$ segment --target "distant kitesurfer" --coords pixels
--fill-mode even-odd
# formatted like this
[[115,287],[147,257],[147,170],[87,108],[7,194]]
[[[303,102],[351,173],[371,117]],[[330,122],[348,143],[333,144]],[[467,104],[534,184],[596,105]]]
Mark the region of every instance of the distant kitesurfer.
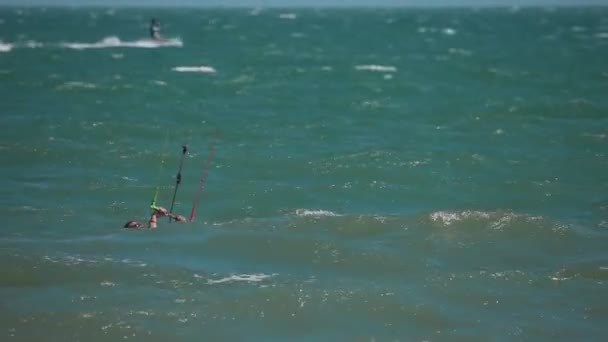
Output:
[[[161,217],[167,216],[174,220],[178,222],[185,222],[188,220],[183,216],[174,214],[170,212],[165,208],[161,207],[155,207],[152,213],[148,222],[148,228],[157,228],[158,223],[158,219]],[[132,220],[127,222],[124,226],[124,228],[136,229],[140,228],[144,228],[144,224],[134,220]]]
[[149,31],[150,29],[150,37],[155,40],[163,40],[162,36],[160,34],[160,24],[155,18],[151,19],[150,26]]

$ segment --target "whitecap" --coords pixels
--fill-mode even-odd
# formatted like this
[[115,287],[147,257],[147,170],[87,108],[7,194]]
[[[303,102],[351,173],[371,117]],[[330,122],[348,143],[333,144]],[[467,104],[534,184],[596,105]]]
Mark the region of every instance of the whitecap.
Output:
[[4,43],[0,42],[0,52],[8,52],[12,50],[13,46],[12,44]]
[[46,209],[34,207],[28,206],[23,206],[19,208],[16,208],[16,210],[30,211],[33,212],[42,211]]
[[83,82],[76,81],[72,81],[63,84],[55,88],[58,90],[62,90],[81,89],[93,89],[97,87],[95,84]]
[[298,209],[297,209],[295,213],[297,216],[304,217],[320,217],[325,216],[329,217],[342,216],[331,211],[323,210]]
[[67,48],[79,50],[88,49],[129,47],[130,48],[149,48],[172,47],[182,47],[183,44],[180,38],[174,38],[162,40],[144,39],[133,41],[121,41],[117,36],[111,36],[105,38],[100,41],[93,43],[89,43],[71,42],[61,43],[60,46]]
[[297,15],[294,13],[282,13],[278,15],[280,19],[284,19],[293,20],[297,18]]
[[458,212],[442,211],[435,212],[430,215],[431,220],[436,222],[440,222],[447,226],[471,217],[476,218],[490,219],[490,214],[486,212],[476,211],[471,211],[467,210],[467,211]]
[[44,47],[44,45],[43,43],[32,40],[28,40],[21,44],[24,46],[28,48],[39,48]]
[[449,28],[444,28],[442,31],[443,34],[448,35],[454,35],[456,34],[456,30],[453,29],[448,27]]
[[604,39],[608,39],[608,32],[601,32],[596,34],[595,35],[596,38]]
[[452,212],[438,211],[440,212],[435,212],[430,215],[430,217],[433,221],[437,222],[439,221],[446,225],[450,225],[454,222],[460,221],[462,219],[459,213]]
[[472,52],[468,50],[460,48],[449,48],[448,51],[451,54],[459,55],[464,56],[471,56],[472,54]]
[[134,312],[132,311],[131,310],[130,314],[134,313],[134,314],[146,316],[154,316],[154,313],[149,311],[141,310],[137,311]]
[[259,282],[272,276],[265,274],[261,273],[256,274],[249,274],[231,275],[231,276],[215,280],[210,278],[207,282],[209,284],[216,284],[230,282],[236,282],[240,281],[249,282]]
[[213,67],[207,66],[178,66],[171,69],[178,72],[187,72],[206,73],[215,73],[216,71]]
[[393,66],[375,65],[359,65],[355,66],[355,69],[361,71],[369,71],[388,72],[396,72],[397,68]]

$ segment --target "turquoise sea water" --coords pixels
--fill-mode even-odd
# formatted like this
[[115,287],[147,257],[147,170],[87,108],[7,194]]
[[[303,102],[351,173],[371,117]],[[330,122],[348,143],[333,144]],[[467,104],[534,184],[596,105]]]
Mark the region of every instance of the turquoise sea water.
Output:
[[[1,8],[0,13],[0,209],[0,338],[7,341],[512,341],[603,341],[608,331],[608,159],[606,155],[608,127],[608,8],[520,9],[269,9],[115,9]],[[174,212],[189,216],[212,144],[215,152],[195,222],[180,225],[162,220],[158,230],[126,231],[120,227],[129,219],[146,220],[156,187],[160,187],[159,203],[169,208],[183,143],[189,146]],[[161,45],[147,40],[147,24],[152,16],[159,19],[168,42]]]

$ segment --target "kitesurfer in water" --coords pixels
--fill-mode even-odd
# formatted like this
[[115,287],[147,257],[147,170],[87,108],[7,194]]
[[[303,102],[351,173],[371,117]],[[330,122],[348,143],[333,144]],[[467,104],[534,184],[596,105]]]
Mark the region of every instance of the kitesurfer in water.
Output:
[[[161,207],[155,207],[152,213],[148,222],[148,228],[157,228],[158,224],[158,219],[161,217],[167,216],[174,220],[178,222],[185,222],[188,220],[183,216],[174,214],[170,212],[165,208]],[[124,228],[132,228],[130,229],[144,228],[144,224],[134,220],[132,220],[125,223]]]
[[151,19],[150,26],[149,31],[150,29],[150,37],[155,40],[163,40],[162,36],[160,34],[160,24],[155,18]]

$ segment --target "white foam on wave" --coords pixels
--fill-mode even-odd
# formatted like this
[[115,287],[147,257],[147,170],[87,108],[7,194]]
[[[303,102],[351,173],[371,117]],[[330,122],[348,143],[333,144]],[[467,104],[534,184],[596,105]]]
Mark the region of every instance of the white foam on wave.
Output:
[[597,38],[604,39],[608,39],[608,32],[599,32],[601,33],[596,33],[595,36]]
[[355,69],[361,71],[368,71],[387,72],[396,72],[397,68],[393,66],[375,65],[357,65],[356,64]]
[[[483,220],[487,221],[488,227],[494,230],[502,230],[516,220],[522,219],[528,222],[543,220],[543,218],[539,216],[531,216],[524,214],[519,214],[511,212],[489,212],[470,210],[465,210],[463,211],[440,211],[430,214],[430,219],[435,222],[439,223],[446,227],[465,220]],[[560,225],[553,228],[553,231],[558,232],[564,231],[567,227]]]
[[0,42],[0,52],[8,52],[12,50],[13,46],[12,44],[11,44]]
[[297,215],[295,216],[306,217],[331,217],[342,216],[342,215],[334,213],[335,212],[324,210],[319,210],[301,209],[297,209],[295,213]]
[[204,73],[215,73],[216,71],[213,67],[209,66],[178,66],[171,69],[178,72],[185,72]]
[[455,35],[458,32],[454,29],[449,27],[446,27],[441,29],[434,27],[429,27],[421,26],[417,28],[417,32],[422,34],[431,33],[435,34],[436,33],[440,33],[444,35],[451,36]]
[[65,256],[52,257],[50,256],[45,256],[42,258],[46,261],[57,264],[62,264],[70,266],[82,264],[97,264],[99,260],[80,258],[82,257],[76,256],[67,255]]
[[[29,206],[20,206],[22,207],[17,207],[9,209],[9,210],[14,211],[19,211],[34,212],[45,211],[49,209]],[[2,150],[1,147],[0,150]],[[43,187],[38,187],[41,188]]]
[[45,46],[43,43],[32,40],[28,40],[26,41],[21,41],[9,43],[4,43],[0,41],[0,52],[8,52],[14,49],[21,48],[40,48]]
[[151,39],[144,39],[133,41],[121,41],[117,36],[111,36],[105,38],[100,41],[93,43],[67,42],[59,44],[61,47],[79,50],[88,49],[111,48],[150,48],[173,47],[183,47],[183,42],[178,38],[173,38],[160,41]]
[[23,46],[24,46],[28,48],[39,48],[44,47],[44,45],[43,43],[32,40],[29,40],[25,42],[24,41]]
[[81,89],[94,89],[98,87],[95,84],[83,82],[75,81],[70,81],[72,82],[67,82],[57,87],[56,90],[62,90]]
[[442,33],[445,35],[454,35],[456,34],[456,30],[452,28],[447,27],[447,28],[442,29]]
[[460,48],[449,48],[448,51],[451,54],[465,56],[470,56],[473,54],[472,51],[466,49]]
[[260,282],[264,280],[273,276],[274,275],[269,275],[261,273],[256,274],[247,274],[233,275],[216,280],[212,279],[208,279],[207,282],[209,284],[216,284],[232,282]]
[[449,211],[441,211],[435,212],[430,215],[431,220],[442,223],[447,226],[448,226],[456,222],[459,222],[465,219],[470,218],[477,218],[490,219],[490,213],[478,211],[468,211],[455,212]]
[[279,13],[279,18],[282,19],[293,20],[297,19],[297,15],[294,13],[281,13],[280,15]]

